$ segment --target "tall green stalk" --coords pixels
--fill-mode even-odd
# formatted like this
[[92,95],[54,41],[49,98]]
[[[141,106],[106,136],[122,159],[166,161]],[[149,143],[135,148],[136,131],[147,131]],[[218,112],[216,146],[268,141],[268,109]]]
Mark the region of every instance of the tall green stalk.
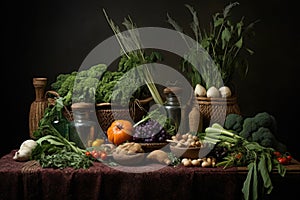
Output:
[[[120,31],[119,27],[110,19],[104,9],[103,10],[104,14],[110,26],[114,33],[121,48],[123,52],[127,57],[129,59],[130,59],[132,55],[140,59],[140,64],[147,64],[148,62],[145,58],[144,54],[144,50],[142,48],[140,37],[137,28],[133,22],[130,17],[124,19],[124,22],[122,23],[128,31],[129,35],[126,35]],[[163,105],[163,101],[154,82],[154,80],[150,71],[147,65],[143,65],[143,70],[137,70],[144,79],[147,86],[154,100],[157,104]]]

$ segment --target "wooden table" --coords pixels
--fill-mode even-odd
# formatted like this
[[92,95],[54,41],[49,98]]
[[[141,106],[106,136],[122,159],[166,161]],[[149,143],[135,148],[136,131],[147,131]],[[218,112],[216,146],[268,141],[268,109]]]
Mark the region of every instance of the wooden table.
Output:
[[[154,163],[147,166],[142,166],[130,167],[120,166],[112,168],[102,163],[98,162],[88,169],[80,169],[76,170],[72,168],[60,169],[43,168],[36,166],[28,167],[31,162],[16,162],[12,158],[16,150],[12,150],[11,152],[0,159],[0,199],[6,200],[15,199],[37,199],[41,200],[76,199],[111,199],[116,200],[120,199],[124,200],[128,199],[132,200],[139,199],[147,200],[174,199],[193,199],[216,200],[220,199],[229,200],[241,200],[242,196],[241,189],[247,174],[247,167],[235,167],[224,169],[220,167],[211,168],[172,166],[162,166]],[[281,177],[275,170],[271,177],[274,188],[271,194],[265,198],[270,200],[279,199],[294,199],[300,194],[300,163],[294,160],[291,164],[286,166],[287,172],[285,177]]]

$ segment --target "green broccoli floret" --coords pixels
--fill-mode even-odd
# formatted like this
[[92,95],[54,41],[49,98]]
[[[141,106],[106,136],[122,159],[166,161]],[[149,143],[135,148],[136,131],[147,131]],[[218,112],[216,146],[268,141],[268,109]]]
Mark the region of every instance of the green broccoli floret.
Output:
[[259,126],[256,122],[254,118],[255,117],[247,117],[249,118],[245,118],[243,123],[242,130],[237,134],[250,141],[251,141],[251,139],[252,133],[256,132],[258,130]]
[[252,140],[253,142],[257,142],[263,146],[266,147],[270,147],[277,150],[278,151],[282,152],[286,152],[287,150],[287,146],[282,143],[278,141],[272,131],[268,128],[264,127],[260,127],[257,131],[252,134]]
[[277,124],[274,116],[266,112],[261,112],[252,117],[245,118],[243,124],[243,129],[237,134],[249,141],[257,142],[263,146],[268,147],[274,148],[274,149],[282,152],[286,151],[286,146],[278,141],[276,137],[275,137],[277,130]]
[[231,113],[226,116],[224,124],[224,128],[229,129],[227,130],[232,130],[238,133],[242,130],[243,123],[244,119],[241,114]]
[[277,124],[274,116],[266,112],[259,112],[261,113],[257,113],[254,118],[255,124],[256,122],[259,127],[268,127],[272,132],[276,132],[277,130]]
[[260,127],[257,131],[252,133],[252,137],[251,141],[260,143],[263,146],[268,147],[272,147],[274,143],[275,139],[276,140],[273,134],[269,128],[264,127]]

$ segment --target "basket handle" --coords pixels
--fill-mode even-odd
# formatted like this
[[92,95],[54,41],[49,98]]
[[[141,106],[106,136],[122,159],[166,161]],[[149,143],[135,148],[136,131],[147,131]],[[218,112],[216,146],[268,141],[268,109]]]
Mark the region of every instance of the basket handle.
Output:
[[146,104],[153,100],[153,97],[151,96],[145,99],[139,100],[138,100],[140,104]]
[[[152,100],[153,100],[153,97],[152,96],[145,99],[141,100],[136,99],[134,100],[134,104],[136,104],[140,107],[142,106],[140,105],[146,104]],[[99,107],[106,106],[110,106],[114,105],[114,104],[107,102],[103,102],[101,103],[97,103],[96,106]]]
[[[51,94],[58,98],[60,97],[59,93],[53,90],[49,90],[45,92],[45,99],[49,93],[50,94]],[[72,115],[68,108],[64,105],[64,108],[66,112],[67,113],[69,118],[72,118]],[[49,103],[53,105],[53,103],[51,102]],[[55,100],[52,101],[55,102]]]

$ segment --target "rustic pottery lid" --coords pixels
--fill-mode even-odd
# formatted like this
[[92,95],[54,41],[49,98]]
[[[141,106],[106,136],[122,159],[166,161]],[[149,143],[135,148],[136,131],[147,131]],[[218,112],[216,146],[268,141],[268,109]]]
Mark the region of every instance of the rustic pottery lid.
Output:
[[73,110],[80,109],[93,109],[95,108],[95,104],[91,103],[83,102],[77,102],[79,103],[74,103],[71,105],[71,109]]
[[175,93],[173,94],[178,93],[182,91],[182,88],[178,87],[166,87],[163,91],[165,94],[173,93]]

